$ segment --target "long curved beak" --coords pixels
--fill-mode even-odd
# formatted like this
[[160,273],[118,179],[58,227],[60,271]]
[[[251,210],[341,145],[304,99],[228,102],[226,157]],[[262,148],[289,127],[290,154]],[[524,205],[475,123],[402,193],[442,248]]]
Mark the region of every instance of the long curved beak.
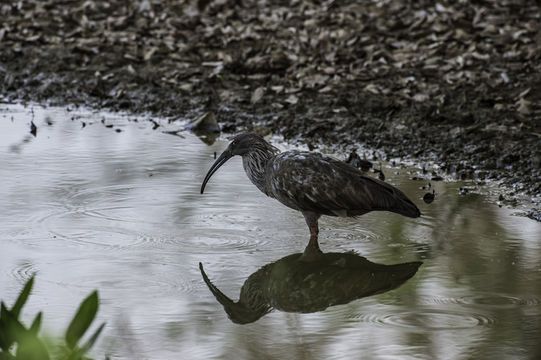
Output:
[[233,156],[230,150],[226,149],[218,158],[211,167],[207,173],[201,187],[201,194],[205,193],[204,192],[205,187],[207,183],[213,174],[226,162]]

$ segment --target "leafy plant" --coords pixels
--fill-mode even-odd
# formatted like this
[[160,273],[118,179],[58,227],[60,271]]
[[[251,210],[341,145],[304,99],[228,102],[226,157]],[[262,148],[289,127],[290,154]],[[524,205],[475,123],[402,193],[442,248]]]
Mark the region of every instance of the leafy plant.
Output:
[[29,327],[25,327],[19,320],[22,308],[28,299],[34,283],[34,276],[28,280],[11,309],[7,307],[3,301],[1,302],[0,317],[0,360],[22,359],[27,360],[47,360],[51,358],[61,360],[70,360],[89,359],[84,356],[94,344],[106,324],[102,324],[81,346],[80,341],[92,323],[97,313],[99,305],[98,291],[92,292],[80,305],[67,330],[64,338],[65,344],[59,345],[59,351],[51,356],[50,351],[43,340],[39,336],[42,320],[42,312],[38,313]]

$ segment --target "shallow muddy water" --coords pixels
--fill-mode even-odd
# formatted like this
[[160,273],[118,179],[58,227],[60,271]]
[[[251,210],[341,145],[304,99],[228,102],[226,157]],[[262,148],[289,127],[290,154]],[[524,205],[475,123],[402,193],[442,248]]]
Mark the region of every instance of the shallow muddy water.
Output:
[[[246,325],[234,324],[205,284],[198,266],[201,261],[211,282],[225,294],[237,301],[243,282],[263,266],[303,250],[308,241],[308,232],[302,215],[261,194],[246,178],[239,158],[232,159],[213,176],[202,196],[199,192],[201,183],[214,158],[214,152],[220,153],[228,142],[220,139],[210,147],[189,132],[174,136],[152,129],[152,123],[124,115],[4,104],[0,106],[0,201],[3,210],[0,220],[0,296],[11,305],[26,280],[36,272],[36,287],[22,314],[27,322],[39,311],[44,310],[44,326],[51,333],[59,333],[66,327],[80,301],[95,288],[99,290],[101,301],[99,319],[108,323],[93,353],[96,358],[129,359],[258,359],[262,358],[391,359],[531,359],[541,357],[541,224],[521,216],[474,191],[460,196],[459,188],[473,184],[432,182],[437,198],[429,205],[422,201],[424,181],[414,181],[406,168],[384,168],[388,181],[404,190],[420,207],[423,217],[412,219],[385,212],[368,214],[356,219],[322,217],[320,221],[320,244],[324,252],[344,253],[352,250],[375,263],[388,265],[422,260],[423,266],[399,288],[311,313],[273,311]],[[288,276],[293,268],[283,265],[272,276]],[[36,136],[30,135],[30,121],[37,126]],[[279,300],[273,299],[275,307],[286,308]],[[300,298],[288,305],[300,307]]]

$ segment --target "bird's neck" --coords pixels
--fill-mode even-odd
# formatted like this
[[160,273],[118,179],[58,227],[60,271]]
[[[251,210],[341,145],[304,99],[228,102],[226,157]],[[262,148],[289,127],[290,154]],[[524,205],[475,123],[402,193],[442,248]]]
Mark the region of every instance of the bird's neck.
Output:
[[248,177],[251,181],[258,189],[266,194],[265,187],[265,177],[266,167],[270,159],[272,159],[279,151],[276,147],[266,143],[256,146],[254,146],[251,151],[242,156],[243,162],[243,166]]

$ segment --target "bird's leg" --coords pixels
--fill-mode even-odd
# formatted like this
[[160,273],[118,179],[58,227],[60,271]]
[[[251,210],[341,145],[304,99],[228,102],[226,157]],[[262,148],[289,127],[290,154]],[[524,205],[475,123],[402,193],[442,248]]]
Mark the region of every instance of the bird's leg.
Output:
[[314,226],[309,225],[309,227],[311,238],[313,237],[317,240],[319,232],[318,224],[316,220],[316,222]]
[[320,215],[315,213],[309,212],[303,212],[305,219],[310,231],[310,240],[301,257],[301,260],[306,261],[315,261],[319,259],[323,253],[321,251],[319,247],[318,240],[319,227],[318,226],[318,219]]

